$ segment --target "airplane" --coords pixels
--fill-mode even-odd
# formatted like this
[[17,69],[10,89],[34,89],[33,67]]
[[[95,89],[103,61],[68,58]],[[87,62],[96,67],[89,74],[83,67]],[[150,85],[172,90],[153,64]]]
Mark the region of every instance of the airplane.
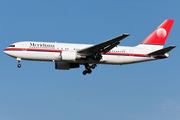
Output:
[[8,47],[4,49],[4,53],[12,57],[16,58],[18,64],[18,68],[22,67],[21,66],[20,61],[22,60],[45,61],[51,61],[55,62],[55,69],[64,70],[68,70],[74,68],[78,68],[82,65],[84,65],[86,70],[82,71],[83,75],[90,74],[95,67],[99,64],[107,64],[118,65],[129,64],[148,61],[156,60],[166,58],[170,57],[169,56],[168,52],[177,46],[171,46],[164,48],[163,47],[165,43],[171,28],[174,22],[174,19],[167,19],[158,27],[144,40],[139,45],[132,47],[122,46],[118,46],[121,40],[125,38],[131,34],[126,34],[126,33],[112,39],[94,45],[90,44],[77,44],[50,42],[39,42],[29,41],[17,42],[12,44]]

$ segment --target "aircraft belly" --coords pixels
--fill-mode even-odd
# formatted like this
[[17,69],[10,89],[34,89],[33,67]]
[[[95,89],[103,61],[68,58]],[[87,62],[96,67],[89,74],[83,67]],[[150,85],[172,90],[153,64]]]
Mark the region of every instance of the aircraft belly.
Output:
[[105,60],[104,64],[121,64],[119,65],[124,64],[128,64],[140,62],[152,60],[154,60],[154,58],[148,57],[144,57],[130,56],[123,56],[109,55],[103,55],[103,59]]
[[122,64],[128,64],[141,62],[146,61],[154,60],[154,58],[148,57],[144,57],[130,56],[125,56],[126,61]]
[[103,55],[103,59],[105,62],[105,64],[121,64],[125,62],[126,61],[125,56],[109,55]]

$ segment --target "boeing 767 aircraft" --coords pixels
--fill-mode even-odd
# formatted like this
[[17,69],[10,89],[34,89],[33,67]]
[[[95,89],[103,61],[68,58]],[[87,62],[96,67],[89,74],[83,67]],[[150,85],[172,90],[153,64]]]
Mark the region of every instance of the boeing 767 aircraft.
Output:
[[173,24],[174,20],[167,19],[157,28],[140,44],[134,47],[118,46],[121,40],[125,38],[131,34],[123,34],[115,38],[94,45],[88,44],[74,44],[64,43],[38,42],[28,41],[13,43],[8,47],[4,49],[5,53],[10,56],[16,58],[18,64],[18,68],[22,67],[21,66],[20,61],[23,60],[46,61],[51,61],[55,62],[55,68],[62,70],[68,70],[72,68],[79,68],[80,64],[85,66],[85,70],[83,71],[83,75],[90,74],[95,67],[99,64],[108,64],[119,65],[135,63],[154,60],[165,58],[168,58],[169,56],[167,53],[177,46],[172,46],[165,48],[163,48],[171,28]]

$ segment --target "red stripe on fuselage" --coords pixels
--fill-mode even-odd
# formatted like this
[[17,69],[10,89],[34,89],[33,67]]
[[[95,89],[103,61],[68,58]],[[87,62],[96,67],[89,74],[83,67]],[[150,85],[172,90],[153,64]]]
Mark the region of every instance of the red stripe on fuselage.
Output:
[[[50,49],[43,49],[29,48],[7,48],[3,50],[6,51],[30,51],[45,52],[60,52],[65,50]],[[129,53],[118,53],[112,52],[108,52],[105,54],[103,55],[115,55],[126,56],[130,56],[145,57],[151,57],[148,55],[143,54]]]

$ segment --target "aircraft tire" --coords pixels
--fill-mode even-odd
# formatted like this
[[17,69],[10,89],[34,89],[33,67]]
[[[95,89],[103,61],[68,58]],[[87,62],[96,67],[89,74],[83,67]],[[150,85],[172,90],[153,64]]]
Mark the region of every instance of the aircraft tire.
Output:
[[86,75],[87,74],[87,70],[84,70],[83,73],[83,75]]
[[18,64],[17,67],[20,68],[21,66],[21,64]]
[[86,72],[89,74],[93,73],[92,72],[92,70],[90,69]]

